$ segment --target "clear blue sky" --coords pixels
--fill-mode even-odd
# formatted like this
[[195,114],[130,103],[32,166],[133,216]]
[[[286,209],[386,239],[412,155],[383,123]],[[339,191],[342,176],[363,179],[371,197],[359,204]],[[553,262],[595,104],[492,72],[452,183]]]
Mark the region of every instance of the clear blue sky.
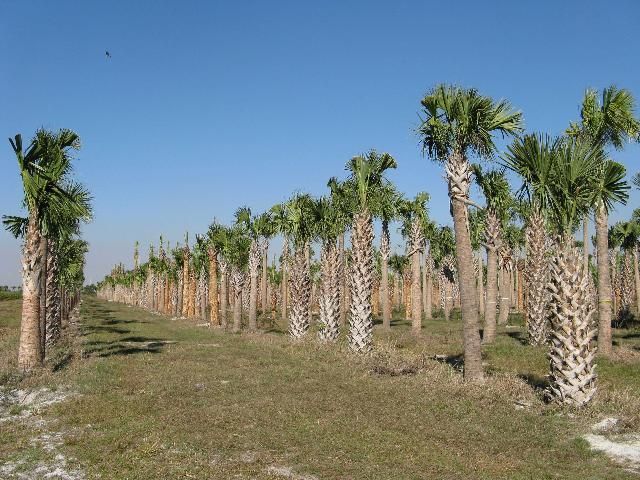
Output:
[[[28,139],[38,127],[75,129],[84,143],[76,164],[78,176],[95,195],[95,221],[83,230],[91,245],[86,278],[96,282],[120,259],[130,263],[133,241],[149,244],[162,233],[173,242],[182,238],[184,231],[203,232],[214,216],[226,222],[241,203],[261,212],[298,189],[321,195],[330,176],[341,175],[349,157],[370,148],[391,152],[400,165],[391,177],[408,196],[424,189],[431,194],[431,216],[439,222],[449,223],[446,191],[439,167],[421,156],[415,131],[420,97],[437,82],[449,82],[478,88],[482,93],[507,98],[524,113],[527,129],[558,134],[577,116],[585,87],[601,88],[614,82],[640,96],[640,68],[638,61],[639,1],[444,2],[440,1],[236,1],[140,2],[126,1],[4,0],[0,6],[1,109],[0,140],[21,132]],[[0,214],[18,214],[22,196],[17,166],[8,142],[0,141]],[[19,284],[19,243],[3,231],[0,235],[0,284]],[[616,156],[633,173],[640,170],[640,148],[635,144]],[[620,209],[613,219],[628,215],[640,198],[634,191],[629,206]]]

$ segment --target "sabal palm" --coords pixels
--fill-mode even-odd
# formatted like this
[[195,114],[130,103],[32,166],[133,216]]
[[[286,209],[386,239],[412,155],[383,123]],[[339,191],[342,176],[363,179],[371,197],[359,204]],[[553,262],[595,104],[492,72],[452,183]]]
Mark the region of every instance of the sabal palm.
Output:
[[56,134],[40,129],[25,152],[21,136],[17,135],[10,142],[18,162],[24,193],[24,205],[28,212],[28,220],[25,232],[25,242],[22,261],[23,277],[23,304],[18,363],[22,369],[27,370],[41,364],[44,353],[41,341],[44,335],[40,317],[40,286],[44,260],[40,247],[42,240],[48,233],[49,224],[47,220],[62,212],[80,218],[90,215],[85,204],[77,201],[77,190],[79,186],[71,182],[69,178],[72,170],[69,150],[79,148],[79,137],[69,130],[61,130]]
[[[548,313],[551,325],[550,372],[551,384],[548,392],[553,400],[563,404],[580,406],[588,402],[595,392],[595,377],[593,360],[595,352],[591,344],[595,334],[591,320],[593,313],[589,296],[589,278],[582,265],[581,255],[574,246],[571,237],[580,221],[592,206],[598,170],[604,162],[602,149],[586,141],[566,139],[552,141],[546,137],[529,136],[522,140],[517,140],[505,156],[506,165],[521,175],[525,181],[522,191],[528,192],[535,205],[546,213],[547,220],[555,235],[555,250],[548,265],[550,273],[548,286],[550,297]],[[539,252],[540,257],[544,257],[544,252]]]
[[[627,90],[611,86],[604,89],[600,100],[596,90],[590,89],[586,91],[582,104],[580,122],[571,124],[567,132],[572,136],[582,138],[603,149],[611,147],[620,151],[627,140],[638,139],[640,132],[640,122],[635,116],[635,101],[633,95]],[[607,236],[609,212],[615,203],[626,203],[628,186],[624,180],[625,170],[623,166],[607,159],[598,171],[598,182],[594,205],[596,229],[598,284],[598,311],[599,323],[598,344],[600,353],[605,356],[610,354],[612,349],[611,324],[611,277],[609,268]]]
[[311,321],[310,314],[311,286],[310,267],[307,257],[307,251],[310,247],[309,242],[313,239],[315,232],[314,202],[311,196],[307,194],[297,194],[285,204],[287,236],[293,241],[294,249],[293,259],[290,263],[290,273],[289,284],[291,295],[291,306],[289,316],[289,334],[294,338],[301,338],[307,333]]
[[425,192],[419,192],[413,200],[407,200],[403,201],[400,207],[400,212],[404,220],[402,231],[404,237],[408,238],[409,244],[407,250],[407,256],[409,257],[411,266],[411,307],[412,331],[414,335],[420,335],[422,326],[422,304],[421,285],[420,256],[424,242],[424,225],[428,220],[426,204],[430,196]]
[[251,240],[248,263],[248,270],[250,283],[249,292],[249,330],[254,332],[257,328],[257,306],[258,284],[258,278],[261,256],[259,241],[259,229],[258,218],[252,215],[251,210],[247,207],[241,207],[235,212],[236,224],[243,226]]
[[349,320],[349,346],[353,352],[366,352],[371,349],[373,324],[371,300],[374,265],[373,248],[373,233],[372,214],[379,213],[385,193],[389,187],[389,183],[385,176],[386,171],[397,167],[397,163],[388,153],[379,154],[373,150],[366,154],[352,158],[346,166],[351,175],[346,185],[353,199],[354,210],[351,238],[351,261],[350,278],[351,300]]
[[477,295],[473,270],[473,260],[468,225],[467,207],[469,203],[469,192],[471,169],[468,156],[474,154],[483,158],[491,158],[496,151],[493,134],[512,135],[522,131],[522,115],[518,112],[514,112],[509,103],[503,100],[496,102],[489,97],[481,95],[475,90],[445,85],[439,85],[421,100],[423,118],[419,130],[424,151],[433,159],[444,163],[455,230],[456,250],[464,331],[465,380],[480,382],[483,378],[481,358],[480,339],[478,327]]
[[401,195],[393,188],[388,188],[383,191],[383,195],[380,202],[380,212],[379,214],[382,224],[379,251],[380,251],[380,267],[381,272],[380,279],[380,289],[382,300],[383,329],[390,330],[391,314],[391,302],[389,296],[389,260],[391,251],[389,223],[399,216],[399,211],[402,201]]
[[336,239],[344,232],[344,227],[338,210],[329,198],[321,198],[314,204],[318,237],[322,241],[321,264],[321,277],[319,305],[320,309],[320,322],[319,339],[326,341],[336,341],[339,335],[340,319],[339,301],[340,293],[339,275],[340,271],[340,258]]
[[[484,242],[487,258],[487,282],[486,299],[484,315],[485,323],[483,338],[483,343],[490,343],[494,341],[496,333],[496,311],[498,292],[498,253],[502,245],[502,228],[507,219],[512,201],[509,184],[503,171],[497,170],[486,172],[478,165],[474,165],[473,169],[476,181],[486,199],[486,216],[484,236]],[[508,301],[500,301],[500,315],[505,321],[508,314]],[[499,287],[504,290],[504,281]]]

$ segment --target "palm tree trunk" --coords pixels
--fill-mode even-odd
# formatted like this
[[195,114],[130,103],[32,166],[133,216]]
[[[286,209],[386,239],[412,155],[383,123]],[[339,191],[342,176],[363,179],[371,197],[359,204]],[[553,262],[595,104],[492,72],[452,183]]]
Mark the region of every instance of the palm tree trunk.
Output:
[[321,289],[319,301],[319,309],[320,323],[319,338],[324,341],[336,341],[338,337],[340,324],[339,319],[340,314],[339,309],[339,264],[340,260],[338,250],[335,241],[333,243],[329,242],[323,246],[323,250],[321,256]]
[[485,305],[484,304],[484,292],[483,269],[483,262],[481,253],[478,250],[477,255],[478,266],[477,279],[478,298],[479,304],[479,315],[484,314]]
[[490,343],[494,341],[496,334],[496,311],[498,291],[497,275],[497,252],[495,248],[491,247],[486,247],[487,261],[487,281],[485,311],[485,327],[483,335],[483,343]]
[[612,296],[608,239],[608,215],[606,210],[603,205],[599,205],[596,210],[595,219],[596,233],[598,281],[598,321],[599,325],[598,332],[598,348],[601,355],[608,356],[612,353],[612,336],[611,325],[612,311],[611,306]]
[[305,246],[296,246],[291,272],[290,284],[291,290],[291,306],[289,320],[289,334],[294,338],[302,338],[307,332],[310,325],[310,291],[311,287],[310,283],[309,268],[306,258]]
[[228,323],[227,319],[228,301],[228,290],[227,285],[228,281],[227,270],[226,265],[225,268],[221,269],[220,295],[220,312],[221,316],[220,323],[222,328],[226,330]]
[[634,280],[636,299],[636,314],[640,316],[640,274],[638,264],[638,250],[637,245],[633,247],[633,260]]
[[473,257],[469,230],[467,206],[465,202],[468,198],[470,167],[464,156],[455,153],[447,159],[446,169],[449,182],[449,192],[451,199],[456,245],[456,253],[461,309],[463,324],[464,362],[464,377],[466,381],[483,381],[480,337],[478,319],[477,292],[473,267]]
[[210,247],[208,252],[209,262],[209,287],[210,325],[215,327],[220,326],[220,318],[218,308],[219,308],[218,291],[218,281],[217,277],[218,263],[217,257],[218,253],[216,249]]
[[348,276],[347,259],[345,253],[345,233],[342,233],[338,238],[338,246],[340,258],[340,300],[340,325],[344,326],[346,322],[347,312],[347,301],[348,297],[347,286],[347,274]]
[[425,313],[425,319],[432,319],[432,308],[433,302],[432,298],[433,294],[433,260],[430,255],[430,251],[425,248],[425,262],[424,267],[425,275],[424,279],[425,299],[425,303],[424,307]]
[[589,256],[589,243],[588,245],[589,237],[589,218],[586,214],[583,220],[583,267],[585,272],[588,272]]
[[37,222],[37,212],[31,212],[28,223],[25,242],[22,257],[22,294],[23,298],[19,348],[18,355],[18,365],[22,370],[27,371],[42,364],[43,356],[41,345],[40,302],[40,291],[43,260],[40,249],[40,233]]
[[40,339],[42,354],[46,359],[46,323],[47,311],[46,307],[47,293],[47,281],[48,275],[47,271],[49,254],[48,256],[48,239],[41,235],[40,243],[40,247],[42,259],[42,270],[40,280],[41,284],[40,289]]
[[45,334],[46,338],[45,345],[52,345],[56,343],[60,335],[59,312],[59,291],[56,282],[57,278],[58,262],[54,240],[48,240],[47,270],[46,285],[46,321]]
[[268,283],[267,278],[268,256],[268,252],[269,244],[266,239],[262,247],[262,251],[263,255],[262,262],[261,292],[261,308],[262,314],[266,314],[268,306],[268,294],[267,289]]
[[411,257],[411,298],[412,320],[412,331],[413,335],[418,336],[421,334],[422,324],[422,295],[420,281],[421,283],[420,262],[420,249],[415,245]]
[[288,261],[288,239],[285,237],[283,240],[282,254],[281,269],[281,315],[282,321],[286,324],[288,320],[287,307],[288,300],[287,296],[288,280],[288,273],[287,269]]
[[373,325],[371,307],[371,297],[373,266],[373,229],[371,216],[366,209],[354,216],[351,240],[352,246],[352,259],[350,273],[350,287],[351,293],[349,331],[349,345],[352,351],[363,353],[371,350]]
[[383,220],[380,243],[381,263],[381,272],[380,287],[382,303],[383,329],[388,331],[390,330],[391,312],[391,305],[389,297],[388,268],[388,263],[390,252],[390,238],[388,224],[387,220]]
[[500,268],[498,273],[499,283],[499,292],[500,298],[498,322],[499,325],[504,325],[507,323],[508,319],[510,304],[510,290],[509,277],[506,264]]

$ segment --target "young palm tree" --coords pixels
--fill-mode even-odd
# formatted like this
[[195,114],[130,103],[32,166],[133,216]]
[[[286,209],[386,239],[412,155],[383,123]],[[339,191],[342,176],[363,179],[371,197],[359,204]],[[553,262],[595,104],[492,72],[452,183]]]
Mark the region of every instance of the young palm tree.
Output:
[[640,212],[637,208],[633,213],[631,220],[614,224],[609,231],[609,235],[612,245],[619,246],[623,254],[622,265],[622,274],[620,278],[622,298],[619,315],[619,323],[623,324],[630,315],[631,299],[635,294],[636,304],[636,312],[640,312],[640,274],[638,268],[638,243],[640,239],[640,224],[637,220]]
[[443,162],[447,180],[455,231],[457,265],[460,281],[461,308],[464,325],[464,376],[467,381],[479,381],[483,379],[476,293],[472,251],[469,233],[467,207],[470,203],[469,194],[471,171],[468,155],[472,153],[484,158],[491,158],[496,150],[492,134],[513,135],[522,131],[522,115],[518,112],[513,112],[507,101],[494,102],[491,98],[479,94],[476,90],[444,85],[439,85],[422,100],[424,118],[419,129],[424,151],[432,158]]
[[249,266],[249,257],[252,240],[246,233],[246,230],[240,226],[237,225],[227,229],[227,236],[224,247],[223,255],[228,263],[230,271],[230,284],[233,290],[234,301],[233,306],[233,324],[232,331],[236,333],[240,332],[242,323],[242,293],[245,285],[248,266]]
[[68,179],[71,173],[71,162],[70,149],[79,149],[79,137],[69,130],[62,130],[56,134],[39,129],[26,152],[24,151],[21,136],[17,135],[10,142],[18,162],[24,190],[24,203],[28,212],[28,219],[25,231],[25,241],[22,260],[23,280],[23,306],[18,361],[19,367],[25,370],[41,365],[44,354],[42,346],[45,333],[41,324],[40,299],[43,265],[44,260],[40,246],[47,234],[46,220],[50,211],[66,212],[71,216],[82,218],[89,215],[84,202],[78,202],[73,190],[77,186]]
[[412,331],[414,335],[419,336],[422,328],[422,303],[421,286],[420,255],[422,251],[424,242],[424,226],[427,221],[427,209],[426,205],[429,198],[428,194],[420,191],[412,201],[404,200],[400,207],[400,212],[404,219],[404,224],[402,230],[404,236],[409,238],[409,242],[407,255],[410,259],[411,271],[411,305]]
[[391,188],[389,182],[385,178],[385,172],[397,166],[395,161],[388,153],[380,154],[371,150],[368,154],[352,158],[346,165],[351,174],[347,184],[355,209],[353,220],[351,238],[351,261],[350,278],[351,302],[349,320],[349,346],[353,352],[366,352],[371,350],[373,322],[371,308],[372,280],[374,267],[373,248],[373,235],[372,213],[380,212],[381,200],[387,196],[383,192]]
[[251,239],[248,262],[248,268],[250,284],[249,289],[249,331],[257,331],[257,307],[258,285],[258,279],[261,257],[261,249],[259,244],[260,230],[262,226],[259,222],[259,217],[252,216],[251,211],[248,207],[242,207],[236,211],[235,215],[237,224],[243,227]]
[[[627,90],[611,86],[604,89],[600,101],[596,90],[587,90],[582,103],[580,123],[572,123],[568,130],[569,135],[582,138],[603,149],[612,147],[616,150],[622,150],[627,139],[637,139],[640,132],[640,123],[635,116],[635,102],[632,94]],[[625,170],[623,166],[607,159],[598,171],[598,188],[595,194],[595,213],[597,254],[598,310],[599,325],[598,344],[600,354],[606,356],[610,354],[612,349],[611,328],[611,281],[607,251],[608,213],[616,202],[626,203],[628,186],[624,180]],[[588,244],[585,238],[585,250]]]

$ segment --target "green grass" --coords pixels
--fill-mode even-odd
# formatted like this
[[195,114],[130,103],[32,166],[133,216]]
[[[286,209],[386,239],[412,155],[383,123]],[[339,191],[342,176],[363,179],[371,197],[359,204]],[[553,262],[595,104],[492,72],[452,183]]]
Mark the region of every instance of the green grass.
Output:
[[[616,331],[616,339],[625,343],[618,360],[600,362],[600,393],[592,406],[580,412],[563,412],[541,401],[547,366],[544,350],[523,346],[523,327],[502,329],[495,345],[485,349],[484,358],[489,376],[484,386],[463,385],[457,362],[461,349],[459,321],[433,320],[425,323],[421,340],[411,337],[409,322],[395,318],[390,335],[376,330],[376,350],[363,358],[348,354],[343,341],[336,347],[318,345],[315,341],[291,342],[278,324],[268,334],[237,335],[195,326],[196,321],[174,320],[126,306],[106,303],[87,297],[82,312],[81,336],[75,345],[62,345],[43,372],[20,381],[25,385],[67,386],[82,394],[49,409],[47,414],[65,434],[64,453],[82,465],[89,478],[139,479],[158,478],[280,478],[269,468],[288,467],[297,475],[314,475],[320,479],[531,479],[621,479],[634,477],[600,454],[592,453],[580,437],[596,419],[608,414],[622,415],[631,429],[637,426],[639,382],[638,337],[627,336],[633,331]],[[15,422],[5,423],[0,441],[0,458],[39,457],[29,446],[29,432]],[[0,308],[1,347],[6,358],[15,353],[18,302],[5,302]],[[516,409],[516,401],[531,405],[523,410]]]
[[21,298],[21,292],[12,292],[8,291],[0,290],[0,301],[16,300]]

